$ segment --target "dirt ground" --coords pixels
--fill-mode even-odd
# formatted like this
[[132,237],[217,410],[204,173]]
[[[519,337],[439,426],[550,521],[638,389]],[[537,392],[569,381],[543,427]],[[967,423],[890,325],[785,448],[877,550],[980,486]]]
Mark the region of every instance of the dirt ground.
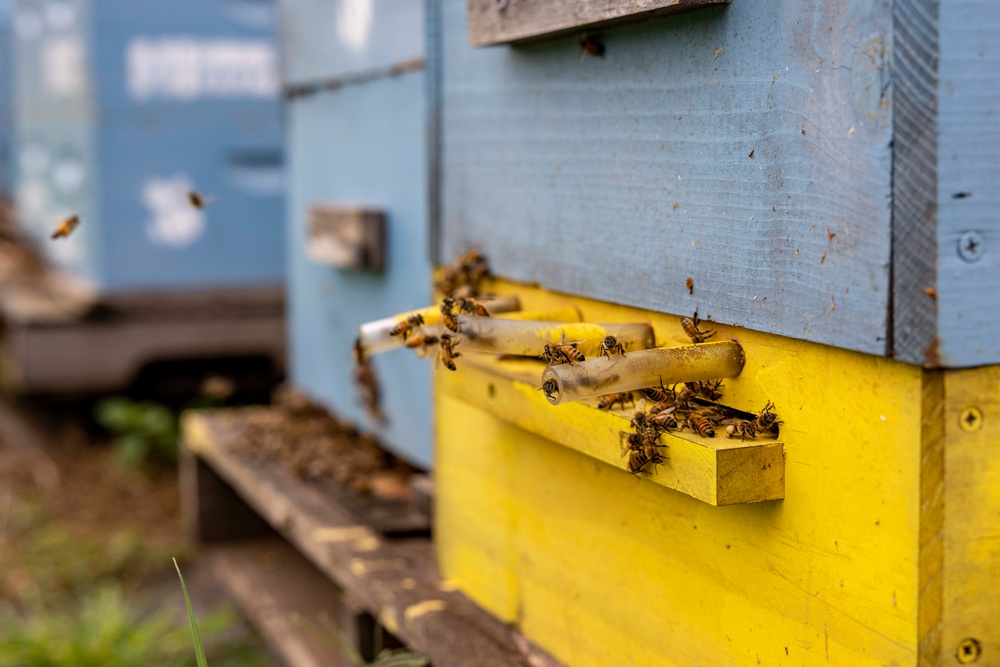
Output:
[[[106,439],[95,435],[82,414],[71,409],[45,411],[40,415],[41,433],[26,430],[8,406],[0,410],[0,606],[22,614],[55,613],[102,588],[112,587],[142,617],[166,610],[175,611],[178,627],[188,627],[182,592],[171,559],[176,557],[181,564],[199,618],[209,617],[226,605],[221,589],[208,567],[200,563],[182,532],[176,471],[168,467],[124,469]],[[228,626],[222,630],[232,654],[241,656],[235,664],[273,665],[252,633],[230,609]]]

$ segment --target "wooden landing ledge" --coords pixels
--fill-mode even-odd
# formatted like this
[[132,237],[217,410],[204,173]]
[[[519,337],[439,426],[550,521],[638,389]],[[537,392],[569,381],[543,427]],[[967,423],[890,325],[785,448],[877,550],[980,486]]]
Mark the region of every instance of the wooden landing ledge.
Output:
[[[359,522],[348,509],[315,488],[305,485],[281,466],[254,469],[229,452],[229,440],[241,437],[238,431],[222,426],[211,412],[189,412],[183,417],[184,484],[202,476],[191,469],[206,464],[249,506],[350,597],[353,603],[379,620],[386,629],[412,649],[426,655],[436,667],[556,667],[559,663],[529,643],[520,633],[496,619],[438,577],[431,539],[414,537],[386,538]],[[190,488],[185,489],[185,498],[195,495]]]
[[[437,389],[482,409],[503,420],[625,471],[627,461],[620,456],[619,431],[629,430],[629,410],[605,411],[596,409],[594,401],[551,406],[538,389],[543,365],[539,362],[522,360],[499,360],[483,355],[462,356],[458,371],[452,372],[441,369],[437,372]],[[661,435],[661,443],[668,445],[667,460],[644,478],[716,506],[782,499],[784,495],[784,444],[769,437],[743,441],[724,437],[704,438],[695,433],[683,431]]]

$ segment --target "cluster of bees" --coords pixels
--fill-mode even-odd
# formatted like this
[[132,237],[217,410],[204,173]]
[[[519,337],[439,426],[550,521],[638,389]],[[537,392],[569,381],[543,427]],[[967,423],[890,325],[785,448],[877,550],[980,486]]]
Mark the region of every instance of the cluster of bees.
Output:
[[355,338],[353,346],[354,367],[352,373],[352,379],[356,386],[363,405],[371,418],[378,423],[384,423],[388,420],[381,409],[381,392],[380,387],[373,364],[367,354],[360,338]]
[[[544,346],[540,358],[550,366],[555,365],[585,361],[585,355],[576,347],[584,340],[566,341],[564,333],[559,343],[548,342]],[[602,341],[599,348],[600,354],[609,358],[614,354],[619,354],[624,357],[625,353],[624,345],[615,335],[607,335]]]
[[[50,236],[53,239],[66,238],[80,225],[80,219],[78,215],[72,215],[62,220]],[[188,201],[191,206],[199,210],[203,209],[206,204],[214,200],[214,197],[201,194],[195,191],[189,191],[186,196]]]

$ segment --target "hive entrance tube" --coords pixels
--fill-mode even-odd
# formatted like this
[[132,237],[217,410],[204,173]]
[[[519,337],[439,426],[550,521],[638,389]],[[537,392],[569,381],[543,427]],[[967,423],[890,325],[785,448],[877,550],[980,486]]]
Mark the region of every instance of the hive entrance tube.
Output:
[[539,357],[547,343],[576,342],[577,349],[589,358],[600,354],[600,345],[607,335],[616,336],[626,350],[641,350],[654,345],[654,334],[651,326],[645,323],[603,324],[580,322],[523,321],[460,315],[458,321],[462,344],[462,350],[496,354]]
[[[394,336],[390,333],[397,325],[416,315],[421,315],[425,325],[435,325],[441,322],[440,306],[432,306],[422,309],[402,313],[386,318],[366,323],[359,327],[359,337],[367,354],[375,354],[404,346],[403,336],[399,335]],[[520,310],[520,299],[515,295],[510,296],[484,297],[476,299],[481,303],[492,313],[502,313]]]
[[742,371],[745,361],[742,347],[734,340],[669,348],[656,348],[629,352],[625,355],[600,356],[583,362],[550,366],[542,374],[542,387],[547,399],[554,405],[609,394],[678,383],[737,377]]

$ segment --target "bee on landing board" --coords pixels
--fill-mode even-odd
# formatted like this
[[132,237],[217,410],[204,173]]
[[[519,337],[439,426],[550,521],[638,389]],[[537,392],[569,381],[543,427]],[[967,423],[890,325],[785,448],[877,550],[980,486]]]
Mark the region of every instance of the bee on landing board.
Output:
[[602,355],[610,358],[611,354],[618,353],[624,357],[625,353],[624,346],[616,336],[612,335],[607,335],[600,344],[600,351]]
[[203,210],[206,205],[214,200],[214,197],[201,194],[193,190],[188,192],[187,197],[190,205],[199,210]]
[[55,239],[68,237],[79,224],[80,222],[79,216],[73,215],[63,220],[51,235],[51,239]]
[[688,420],[690,427],[703,437],[711,438],[715,438],[715,431],[713,422],[710,418],[696,414],[695,412]]
[[406,341],[415,328],[424,324],[424,318],[420,313],[410,316],[396,324],[389,332],[390,336],[402,336],[403,341]]
[[778,425],[784,422],[778,420],[776,413],[770,411],[776,407],[772,402],[768,401],[764,408],[752,423],[758,433],[776,433]]
[[664,387],[661,375],[659,387],[651,387],[638,390],[643,396],[656,404],[665,403],[671,403],[676,400],[676,393]]
[[697,308],[692,319],[682,317],[680,321],[684,331],[694,343],[702,343],[716,334],[716,330],[707,331],[703,331],[698,328],[701,321],[698,317]]
[[733,419],[729,420],[725,420],[727,437],[732,438],[738,436],[744,441],[746,438],[755,439],[757,434],[754,424],[750,421],[739,419]]
[[458,346],[460,341],[456,341],[449,333],[446,332],[441,335],[439,343],[440,345],[440,361],[445,367],[452,371],[456,370],[454,359],[458,358],[462,355],[453,348]]

